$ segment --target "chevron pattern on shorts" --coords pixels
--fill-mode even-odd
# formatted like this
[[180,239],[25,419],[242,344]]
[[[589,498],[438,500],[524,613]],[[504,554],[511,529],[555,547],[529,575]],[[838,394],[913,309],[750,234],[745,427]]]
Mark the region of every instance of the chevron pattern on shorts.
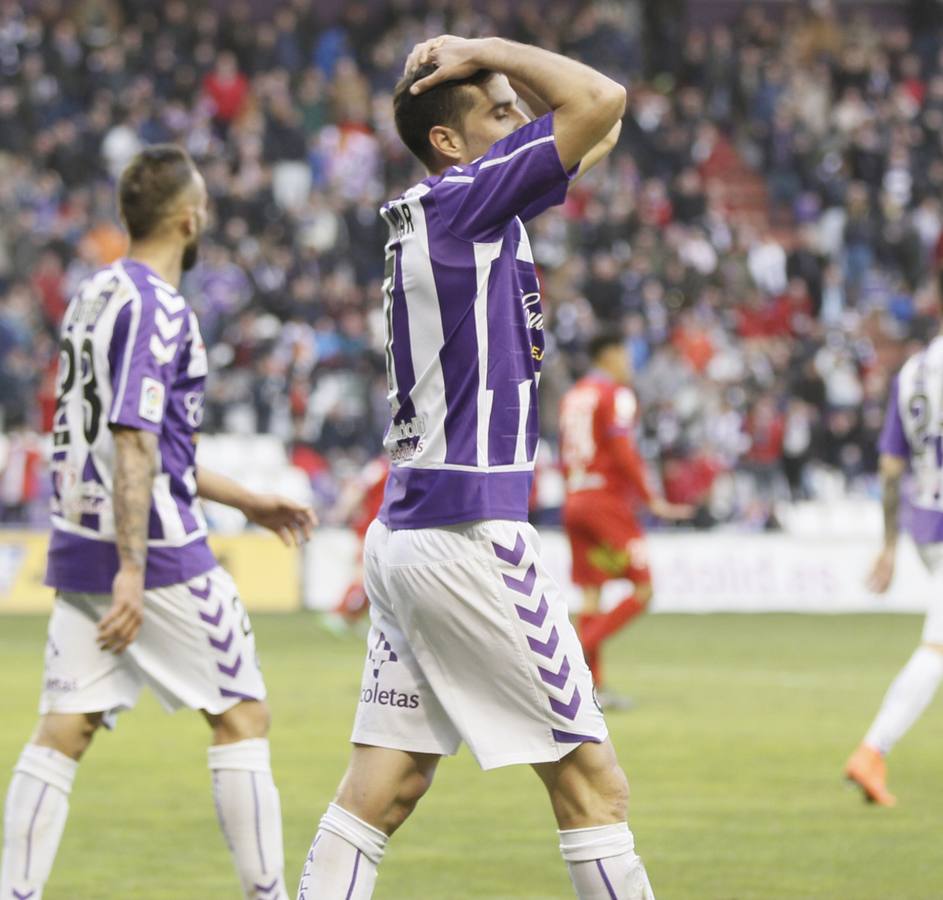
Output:
[[536,563],[530,562],[523,571],[527,546],[522,533],[518,532],[512,549],[492,541],[492,546],[496,557],[515,571],[502,574],[502,580],[509,590],[526,598],[530,603],[514,603],[515,612],[523,626],[528,645],[534,654],[547,660],[547,664],[536,663],[537,672],[542,682],[548,689],[548,701],[551,711],[564,719],[574,721],[581,707],[582,699],[577,685],[573,682],[571,691],[571,666],[565,654],[559,656],[560,635],[552,620],[548,631],[546,627],[550,606],[545,594],[540,593],[538,601],[533,605],[537,582]]
[[[234,656],[229,656],[235,639],[235,629],[226,613],[227,605],[222,599],[211,600],[212,582],[208,576],[188,582],[189,592],[200,601],[201,608],[198,613],[199,617],[207,626],[206,631],[207,641],[214,654],[217,671],[227,679],[236,679],[243,665],[243,655],[237,650]],[[219,686],[221,696],[249,699],[238,692]]]

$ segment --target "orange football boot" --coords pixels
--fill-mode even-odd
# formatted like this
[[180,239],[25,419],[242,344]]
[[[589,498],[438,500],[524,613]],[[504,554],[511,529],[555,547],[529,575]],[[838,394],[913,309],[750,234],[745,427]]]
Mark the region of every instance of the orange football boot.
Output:
[[847,762],[845,768],[845,775],[848,780],[858,785],[862,790],[867,801],[878,805],[891,807],[897,805],[896,797],[886,789],[886,763],[882,753],[862,742]]

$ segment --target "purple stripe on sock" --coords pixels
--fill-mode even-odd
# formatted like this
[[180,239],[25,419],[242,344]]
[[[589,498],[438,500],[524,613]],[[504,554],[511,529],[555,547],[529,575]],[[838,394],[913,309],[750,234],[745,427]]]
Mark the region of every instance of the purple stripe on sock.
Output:
[[256,783],[256,772],[250,772],[253,796],[255,817],[255,825],[258,849],[260,860],[261,870],[263,874],[267,871],[262,844],[260,807]]
[[595,862],[598,870],[602,878],[611,900],[618,900],[617,894],[614,890],[605,870],[601,859],[597,859]]
[[230,838],[226,825],[222,810],[220,799],[220,788],[218,780],[218,772],[214,769],[212,772],[213,794],[214,804],[217,816],[223,836],[230,853],[234,852],[233,844]]
[[30,900],[33,896],[34,898],[35,890],[31,890],[26,893],[20,893],[17,889],[13,889],[12,895],[14,900]]
[[351,880],[345,899],[348,900],[352,897],[358,873],[359,863],[362,853],[358,848],[357,853],[355,858],[355,862]]
[[32,842],[33,831],[48,785],[44,783],[39,795],[30,823],[27,836],[27,843],[24,879],[28,880],[30,871]]

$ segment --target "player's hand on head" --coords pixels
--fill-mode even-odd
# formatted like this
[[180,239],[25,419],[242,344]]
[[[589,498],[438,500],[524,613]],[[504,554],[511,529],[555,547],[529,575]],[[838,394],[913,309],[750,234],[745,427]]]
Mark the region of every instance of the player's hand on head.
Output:
[[895,547],[885,547],[877,557],[866,580],[867,588],[874,593],[885,593],[889,588],[893,579],[895,564]]
[[300,546],[309,540],[314,529],[318,524],[318,519],[312,507],[272,494],[254,495],[252,504],[242,510],[249,521],[273,531],[286,546]]
[[461,38],[451,35],[442,35],[416,45],[407,58],[405,69],[407,75],[427,65],[435,65],[435,71],[415,83],[410,89],[413,94],[420,94],[442,82],[467,78],[482,68],[479,56],[482,44],[482,40]]
[[112,587],[112,604],[98,624],[98,643],[101,648],[118,654],[122,653],[136,638],[143,620],[144,602],[144,569],[132,569],[120,568],[114,579]]

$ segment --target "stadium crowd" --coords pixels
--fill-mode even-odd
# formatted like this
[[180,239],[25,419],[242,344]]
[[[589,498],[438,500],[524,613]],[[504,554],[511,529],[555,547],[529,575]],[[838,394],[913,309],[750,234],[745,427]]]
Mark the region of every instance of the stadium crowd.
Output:
[[566,205],[536,220],[530,232],[541,273],[548,349],[541,388],[547,464],[552,456],[560,394],[586,366],[585,341],[599,326],[621,329],[632,354],[642,412],[642,448],[670,499],[702,505],[700,520],[770,526],[774,499],[871,484],[888,380],[905,353],[937,328],[937,273],[943,242],[943,45],[939,28],[873,22],[861,10],[841,25],[828,1],[774,16],[754,6],[732,22],[654,34],[640,3],[572,2],[344,4],[334,21],[320,21],[310,0],[264,4],[129,0],[43,0],[29,13],[18,3],[0,2],[0,395],[6,450],[0,485],[0,517],[19,519],[44,492],[38,434],[49,427],[55,394],[56,329],[71,292],[88,273],[123,252],[113,199],[115,176],[141,145],[178,140],[194,155],[205,175],[213,202],[214,224],[184,291],[198,310],[212,360],[204,430],[272,433],[284,439],[327,501],[378,450],[387,415],[380,306],[385,234],[377,206],[422,176],[394,133],[390,96],[410,46],[433,33],[496,33],[585,58],[630,87],[630,106],[618,147],[609,160],[571,189]]

